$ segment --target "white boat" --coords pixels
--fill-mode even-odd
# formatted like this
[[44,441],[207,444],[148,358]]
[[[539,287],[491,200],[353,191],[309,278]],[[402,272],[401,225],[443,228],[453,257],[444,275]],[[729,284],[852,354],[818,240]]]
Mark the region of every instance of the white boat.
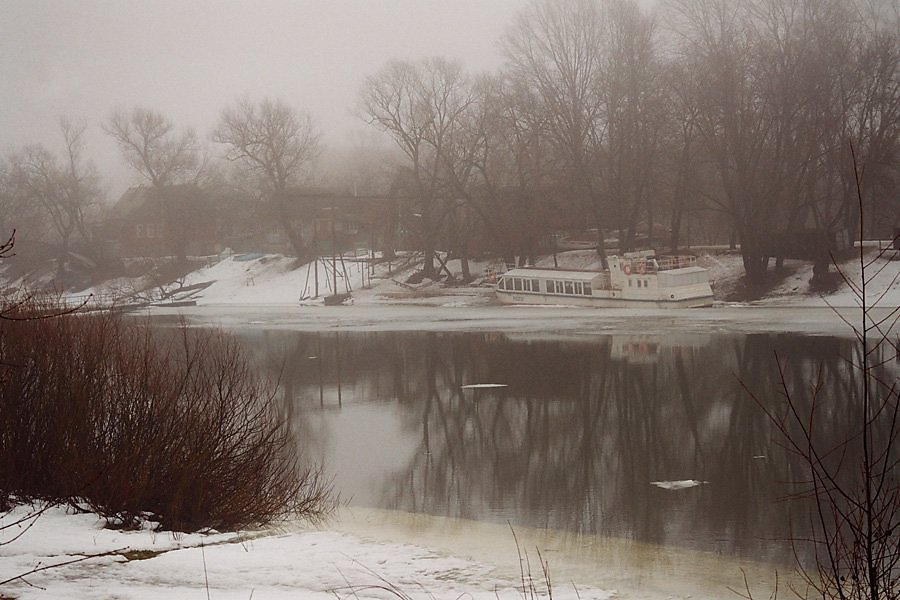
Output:
[[513,269],[503,274],[496,285],[496,296],[500,302],[508,304],[566,305],[605,307],[700,307],[713,305],[713,295],[708,276],[708,270],[697,265],[695,256],[676,256],[656,257],[653,252],[647,251],[608,257],[609,269],[604,271],[593,271],[526,267]]

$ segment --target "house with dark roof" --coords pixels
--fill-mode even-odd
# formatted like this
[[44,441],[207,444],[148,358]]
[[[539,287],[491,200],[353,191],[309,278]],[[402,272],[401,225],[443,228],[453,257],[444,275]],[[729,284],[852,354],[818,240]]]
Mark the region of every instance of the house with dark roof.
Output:
[[108,212],[100,233],[106,255],[117,258],[174,256],[178,257],[207,255],[218,253],[222,248],[218,233],[218,216],[215,204],[206,191],[194,184],[183,184],[160,189],[144,185],[130,188]]

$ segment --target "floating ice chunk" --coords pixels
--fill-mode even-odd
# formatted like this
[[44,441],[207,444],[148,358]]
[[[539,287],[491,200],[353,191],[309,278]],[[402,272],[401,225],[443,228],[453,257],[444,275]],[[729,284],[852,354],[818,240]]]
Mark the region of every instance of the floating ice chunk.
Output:
[[666,490],[677,490],[695,487],[708,482],[695,480],[678,480],[674,481],[655,481],[650,484]]
[[491,388],[499,388],[508,387],[508,384],[494,383],[481,383],[477,384],[469,384],[461,386],[461,389],[468,389]]

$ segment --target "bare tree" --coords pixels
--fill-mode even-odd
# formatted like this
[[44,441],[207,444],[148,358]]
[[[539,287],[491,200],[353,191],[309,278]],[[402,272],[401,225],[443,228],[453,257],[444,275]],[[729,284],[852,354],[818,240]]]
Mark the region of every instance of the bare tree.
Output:
[[76,122],[67,117],[62,117],[59,121],[65,144],[62,169],[67,183],[63,209],[84,241],[91,242],[91,235],[86,222],[87,217],[101,197],[99,173],[94,163],[83,158],[84,144],[84,136],[87,126],[85,122]]
[[662,142],[663,148],[663,168],[668,174],[669,203],[671,236],[669,245],[673,253],[677,253],[682,241],[682,232],[687,214],[691,211],[696,210],[699,204],[696,198],[700,174],[698,161],[697,100],[701,92],[698,88],[696,73],[673,61],[667,65],[664,76],[667,80],[666,91],[668,117],[667,122],[667,131]]
[[606,175],[606,196],[611,200],[609,210],[619,232],[619,249],[628,251],[634,247],[639,221],[646,220],[647,243],[653,243],[653,227],[659,203],[656,199],[655,181],[658,176],[662,136],[667,119],[663,73],[656,46],[656,25],[653,17],[643,13],[637,4],[629,0],[609,2],[609,15],[607,19],[607,38],[602,80],[604,121],[607,132],[602,158]]
[[[795,540],[795,544],[812,547],[811,561],[802,560],[803,552],[796,552],[799,570],[809,589],[794,590],[798,597],[814,596],[827,599],[858,600],[896,599],[900,593],[900,545],[898,539],[900,516],[900,381],[887,365],[900,353],[895,327],[900,319],[900,308],[883,305],[884,296],[872,293],[875,278],[889,275],[888,290],[900,280],[900,271],[888,271],[892,248],[868,252],[864,244],[858,244],[858,278],[841,272],[859,307],[856,317],[845,317],[834,311],[851,329],[857,343],[856,351],[846,358],[844,393],[837,398],[822,399],[821,376],[818,382],[792,381],[782,362],[778,360],[782,401],[774,406],[753,395],[779,433],[785,448],[800,459],[805,471],[798,497],[812,500],[814,507],[810,539]],[[859,170],[855,170],[859,230],[863,229],[864,204]],[[837,443],[824,433],[837,418],[844,436]]]
[[765,278],[767,258],[762,237],[774,229],[779,220],[778,207],[783,185],[781,156],[776,155],[774,107],[763,98],[763,91],[757,84],[761,75],[754,70],[761,65],[760,46],[749,25],[747,4],[729,0],[672,0],[669,5],[674,9],[678,31],[685,43],[690,69],[700,75],[700,85],[708,91],[702,98],[698,123],[721,187],[721,194],[711,194],[710,199],[721,210],[729,215],[739,236],[746,273],[751,281],[760,282]]
[[453,136],[458,134],[462,118],[475,99],[461,65],[441,58],[433,58],[417,62],[391,61],[376,74],[367,78],[360,93],[360,111],[369,123],[386,132],[392,137],[407,159],[415,206],[413,212],[424,257],[423,273],[427,277],[435,277],[434,257],[436,240],[442,223],[441,201],[454,201],[456,193],[448,176],[448,158]]
[[[856,0],[854,3],[861,18],[861,33],[851,48],[852,55],[855,59],[850,73],[853,89],[846,126],[858,150],[860,164],[865,166],[861,184],[867,222],[862,232],[871,237],[888,235],[900,225],[900,212],[897,208],[897,188],[900,183],[900,42],[900,3],[896,0]],[[853,218],[855,206],[854,187],[855,179],[853,171],[845,159],[841,172],[844,185],[844,198],[850,209],[850,222],[856,222]]]
[[62,117],[60,124],[66,148],[61,158],[41,145],[28,146],[10,159],[7,174],[7,192],[16,198],[18,203],[31,205],[42,213],[58,239],[58,275],[63,278],[67,269],[73,235],[78,233],[85,242],[90,242],[91,238],[87,222],[88,216],[100,197],[99,177],[95,167],[82,158],[86,125]]
[[576,194],[591,211],[598,231],[598,251],[605,268],[606,256],[602,233],[608,219],[603,209],[605,199],[600,184],[603,175],[597,167],[606,130],[603,125],[602,68],[602,54],[605,43],[605,12],[602,5],[594,0],[566,0],[559,2],[545,0],[532,2],[526,11],[521,13],[502,41],[512,77],[519,79],[539,100],[544,122],[551,140]]
[[462,116],[459,131],[452,136],[446,160],[453,185],[466,204],[464,208],[472,218],[464,230],[470,234],[481,231],[489,236],[493,250],[506,257],[518,256],[531,264],[538,253],[540,244],[552,225],[551,212],[554,208],[549,186],[553,170],[553,157],[537,106],[537,99],[520,82],[501,73],[495,76],[481,76],[473,84],[474,101]]
[[162,204],[166,235],[174,253],[183,261],[186,253],[186,234],[183,222],[178,218],[170,192],[173,186],[196,178],[199,172],[199,151],[197,139],[193,130],[188,128],[179,132],[168,118],[154,110],[135,106],[131,111],[115,111],[103,128],[115,140],[126,162],[149,182],[157,200]]
[[535,0],[519,17],[502,40],[509,63],[509,76],[517,80],[540,101],[536,108],[544,115],[540,119],[554,148],[559,166],[565,173],[571,192],[590,213],[597,232],[597,248],[604,266],[606,262],[604,229],[620,229],[620,246],[630,248],[640,215],[645,214],[648,221],[653,218],[651,201],[661,131],[664,117],[662,88],[656,50],[654,21],[631,0],[617,0],[603,3],[596,0]]
[[179,182],[195,174],[198,163],[198,151],[196,135],[190,128],[177,133],[174,124],[162,114],[151,109],[137,107],[129,111],[117,111],[113,113],[105,127],[105,131],[117,142],[123,157],[130,166],[147,179],[154,188],[161,189]]
[[[818,274],[829,265],[828,249],[855,220],[855,187],[853,171],[843,149],[848,138],[853,140],[864,168],[863,189],[871,213],[879,205],[878,221],[887,222],[897,219],[895,206],[884,210],[898,176],[898,123],[900,119],[899,55],[895,32],[865,26],[858,4],[875,5],[880,1],[846,2],[838,0],[667,0],[668,20],[679,43],[682,67],[696,76],[698,92],[691,103],[695,112],[695,124],[705,161],[714,176],[704,193],[710,205],[728,217],[739,240],[748,280],[757,284],[765,281],[770,255],[782,258],[791,244],[796,258],[813,258]],[[819,237],[798,243],[797,235],[803,229]]]
[[313,160],[320,151],[320,135],[314,126],[310,115],[297,110],[278,100],[264,99],[258,103],[242,100],[223,110],[218,125],[213,134],[213,141],[227,145],[227,159],[239,162],[251,171],[257,178],[260,191],[270,202],[274,209],[273,216],[284,231],[298,257],[304,257],[308,251],[300,232],[294,225],[294,217],[290,209],[290,187],[299,183],[307,174]]

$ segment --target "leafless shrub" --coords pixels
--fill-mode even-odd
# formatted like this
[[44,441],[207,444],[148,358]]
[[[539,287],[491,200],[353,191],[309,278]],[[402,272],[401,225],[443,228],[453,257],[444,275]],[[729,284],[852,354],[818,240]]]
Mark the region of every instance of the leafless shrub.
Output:
[[[189,531],[207,528],[225,530],[265,523],[292,512],[315,520],[326,515],[333,505],[330,486],[319,468],[302,466],[287,425],[279,414],[271,390],[254,376],[238,346],[222,333],[181,328],[161,333],[110,312],[45,319],[3,321],[0,341],[0,497],[38,498],[89,507],[115,526],[134,526],[146,518],[158,521],[162,528]],[[14,314],[44,313],[53,307],[34,299],[26,306],[18,306]]]
[[[861,276],[857,280],[842,272],[842,277],[854,293],[859,308],[856,319],[846,318],[835,312],[852,330],[858,342],[854,355],[849,357],[843,397],[822,398],[817,383],[800,382],[790,376],[779,359],[782,402],[768,403],[754,396],[780,435],[784,447],[798,459],[805,474],[799,478],[796,498],[812,500],[814,508],[809,539],[794,539],[798,567],[807,588],[793,590],[798,597],[863,600],[897,599],[900,595],[900,384],[900,380],[885,367],[900,353],[894,331],[900,315],[900,307],[881,307],[884,294],[875,297],[870,291],[873,279],[888,267],[888,248],[869,256],[861,243],[858,257]],[[862,195],[857,174],[861,240],[862,236]],[[886,288],[890,289],[900,278],[898,270]]]

